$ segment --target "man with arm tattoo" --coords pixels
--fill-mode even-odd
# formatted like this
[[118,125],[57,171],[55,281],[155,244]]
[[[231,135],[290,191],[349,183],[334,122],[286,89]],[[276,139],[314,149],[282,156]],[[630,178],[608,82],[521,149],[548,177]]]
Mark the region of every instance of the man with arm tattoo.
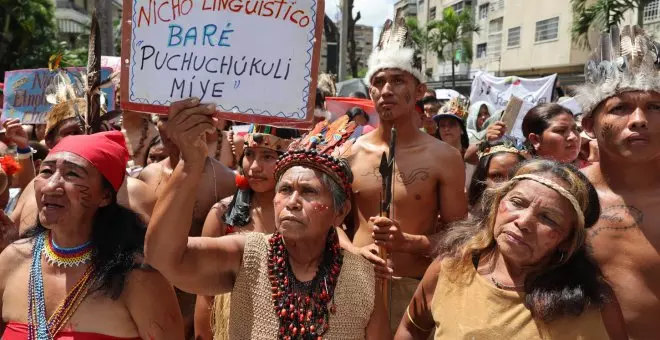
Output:
[[[392,280],[391,327],[395,330],[419,282],[431,261],[431,254],[434,244],[433,238],[439,231],[436,226],[439,213],[444,223],[461,219],[467,215],[467,203],[464,191],[465,176],[462,158],[457,150],[418,129],[413,120],[416,115],[414,104],[424,96],[427,89],[417,63],[414,50],[407,41],[393,41],[410,34],[397,34],[406,29],[403,22],[392,23],[388,21],[378,46],[370,58],[366,81],[370,86],[370,94],[380,118],[380,125],[376,130],[359,138],[344,155],[348,160],[355,175],[353,190],[353,205],[352,222],[355,233],[353,240],[354,245],[361,248],[362,254],[376,264],[377,276]],[[396,129],[397,134],[391,219],[379,217],[379,198],[381,194],[381,180],[379,170],[382,153],[388,151],[392,127]],[[386,264],[376,256],[378,246],[387,247],[389,254]]]
[[[585,114],[582,123],[586,132],[597,140],[601,160],[583,170],[597,189],[602,208],[600,218],[588,235],[588,241],[594,256],[615,292],[621,307],[626,323],[626,329],[631,339],[657,339],[660,329],[657,317],[660,313],[660,219],[660,134],[660,77],[657,70],[657,49],[638,27],[625,27],[619,36],[617,28],[613,28],[610,36],[603,37],[597,53],[598,57],[587,64],[587,83],[579,90],[577,98],[583,106]],[[613,50],[615,55],[613,60],[602,60],[601,51]],[[626,49],[624,41],[636,42],[632,49]],[[637,50],[643,53],[632,56],[625,52]],[[607,72],[594,72],[600,67],[604,67]]]

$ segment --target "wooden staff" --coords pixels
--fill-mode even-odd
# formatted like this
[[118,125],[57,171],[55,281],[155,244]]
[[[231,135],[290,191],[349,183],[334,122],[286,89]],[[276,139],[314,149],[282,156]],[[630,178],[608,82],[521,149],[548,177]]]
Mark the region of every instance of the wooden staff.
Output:
[[[393,174],[395,156],[396,136],[396,129],[392,127],[390,140],[389,155],[385,151],[382,156],[379,171],[381,175],[382,183],[382,187],[380,207],[380,216],[383,217],[390,218],[392,207],[393,194],[394,172]],[[391,280],[382,280],[382,285],[381,287],[385,304],[389,316],[391,312]],[[388,257],[388,253],[386,248],[382,246],[379,246],[379,257],[386,261]]]

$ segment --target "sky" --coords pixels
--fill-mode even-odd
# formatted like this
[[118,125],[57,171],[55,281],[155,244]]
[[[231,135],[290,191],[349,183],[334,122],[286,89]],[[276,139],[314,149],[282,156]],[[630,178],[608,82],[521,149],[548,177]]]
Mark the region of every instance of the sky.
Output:
[[[358,24],[370,26],[374,26],[374,42],[377,41],[380,33],[380,29],[387,18],[391,19],[393,18],[394,4],[395,0],[354,0],[354,10],[355,15],[360,10],[362,18],[358,22]],[[336,21],[339,18],[338,14],[340,11],[340,0],[325,0],[325,7],[326,13],[332,20]]]

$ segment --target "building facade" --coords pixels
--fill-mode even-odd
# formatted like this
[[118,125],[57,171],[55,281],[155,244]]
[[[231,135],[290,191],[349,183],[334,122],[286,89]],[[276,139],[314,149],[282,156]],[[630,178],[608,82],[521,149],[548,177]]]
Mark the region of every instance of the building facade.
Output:
[[394,5],[394,14],[396,19],[402,18],[406,18],[417,17],[417,0],[398,0]]
[[475,9],[475,15],[482,30],[479,34],[475,34],[473,43],[474,55],[472,69],[485,71],[502,76],[515,75],[529,77],[543,76],[555,73],[566,76],[582,74],[589,53],[588,49],[573,44],[571,35],[572,15],[570,0],[556,0],[551,2],[540,0],[478,0]]
[[[356,43],[356,57],[359,59],[358,70],[366,70],[368,59],[373,49],[374,28],[370,26],[356,25],[354,31]],[[337,54],[338,50],[329,46],[324,31],[322,38],[321,53],[319,73],[332,73],[332,70],[337,69],[337,67],[329,67],[328,62],[333,60],[338,62],[338,56],[332,56],[333,53]],[[350,72],[349,58],[347,56],[347,72]],[[341,32],[341,22],[337,22],[336,25]]]
[[[502,76],[516,75],[526,77],[537,77],[557,73],[563,85],[583,82],[584,64],[589,56],[590,50],[572,43],[571,28],[573,15],[570,0],[417,0],[417,19],[421,27],[431,20],[440,20],[444,9],[451,6],[457,12],[470,7],[481,32],[472,35],[473,59],[470,65],[464,64],[456,65],[455,73],[461,87],[469,86],[470,80],[476,72],[483,71]],[[434,51],[426,51],[424,65],[429,80],[438,86],[450,86],[451,66],[450,62],[442,62]],[[660,0],[652,0],[644,9],[641,17],[644,28],[656,41],[660,41]],[[638,24],[638,10],[627,12],[622,24]],[[596,46],[598,37],[597,30],[592,30],[589,36],[590,46]],[[400,7],[400,1],[395,4],[395,10]]]
[[[94,10],[94,0],[53,0],[55,4],[56,8],[55,14],[60,40],[66,41],[73,46],[87,45],[87,41],[79,42],[79,36],[89,34],[89,26],[91,22],[91,15]],[[111,2],[111,11],[110,16],[113,22],[121,19],[123,5],[121,0],[101,0]]]
[[[429,21],[442,20],[442,14],[445,8],[451,7],[458,13],[466,9],[471,9],[476,0],[417,0],[417,19],[419,27],[424,27]],[[437,51],[424,51],[422,60],[424,71],[427,77],[431,81],[447,81],[451,82],[452,68],[451,61],[453,58],[445,53],[445,58],[439,58]],[[463,79],[468,77],[471,69],[471,65],[467,63],[454,64],[454,73],[457,79]]]

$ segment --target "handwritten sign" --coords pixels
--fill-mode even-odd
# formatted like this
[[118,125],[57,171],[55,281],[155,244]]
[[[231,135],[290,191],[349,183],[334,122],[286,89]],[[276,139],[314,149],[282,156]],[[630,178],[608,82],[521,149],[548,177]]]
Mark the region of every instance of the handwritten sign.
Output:
[[113,71],[114,72],[120,72],[121,70],[121,59],[120,57],[108,56],[102,56],[101,61],[101,66],[104,67],[110,67]]
[[[53,105],[46,100],[47,92],[48,88],[58,76],[57,73],[48,69],[31,69],[27,70],[18,70],[5,72],[5,81],[4,102],[2,116],[2,120],[18,118],[24,124],[45,124],[47,114]],[[67,73],[73,84],[79,84],[83,81],[81,72],[85,72],[85,68],[67,68]],[[101,89],[105,95],[107,108],[110,111],[114,110],[114,87]],[[112,72],[111,68],[101,68],[101,75],[102,79],[108,79]],[[85,93],[76,93],[77,96],[83,97]]]
[[229,0],[124,0],[125,20],[123,24],[122,69],[122,109],[165,114],[172,102],[194,96],[207,103],[214,103],[221,118],[245,122],[294,127],[310,127],[313,114],[324,11],[324,0],[265,0],[251,1]]
[[505,109],[511,97],[515,96],[524,101],[535,105],[551,101],[556,78],[556,74],[542,78],[532,79],[523,78],[514,76],[510,77],[496,77],[483,72],[478,72],[474,78],[471,89],[470,101],[474,103],[478,101],[485,101],[491,103],[497,111]]

